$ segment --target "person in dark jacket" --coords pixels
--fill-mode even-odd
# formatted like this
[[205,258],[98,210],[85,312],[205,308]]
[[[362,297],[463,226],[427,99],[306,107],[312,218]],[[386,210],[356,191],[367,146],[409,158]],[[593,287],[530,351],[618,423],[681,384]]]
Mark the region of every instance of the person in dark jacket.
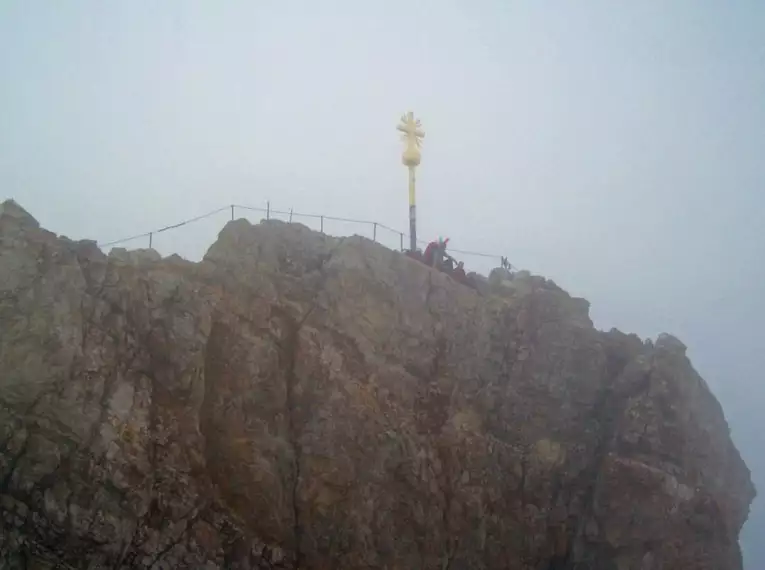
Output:
[[467,283],[467,277],[464,268],[464,263],[460,261],[457,265],[453,272],[453,278],[458,281],[463,283]]

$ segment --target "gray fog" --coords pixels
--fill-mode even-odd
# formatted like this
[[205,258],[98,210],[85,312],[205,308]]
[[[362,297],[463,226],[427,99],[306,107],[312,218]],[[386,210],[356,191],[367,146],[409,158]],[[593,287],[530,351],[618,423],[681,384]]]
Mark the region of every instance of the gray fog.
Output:
[[[106,242],[171,224],[233,203],[372,220],[405,230],[407,226],[407,182],[396,125],[401,114],[412,109],[426,132],[418,178],[419,235],[423,240],[448,235],[455,248],[506,255],[514,265],[545,275],[575,295],[589,298],[597,327],[615,327],[651,338],[666,330],[686,342],[692,360],[722,402],[736,442],[749,465],[759,489],[765,493],[765,457],[762,452],[765,352],[762,347],[765,270],[765,3],[754,1],[675,0],[540,2],[422,0],[417,2],[206,1],[126,2],[6,0],[0,3],[0,199],[13,197],[52,232]],[[154,247],[198,259],[231,214],[226,212],[154,237]],[[765,569],[765,500],[756,501],[742,540],[748,570]],[[326,225],[329,233],[369,232],[369,226]],[[465,256],[467,268],[488,271],[493,260]],[[148,247],[145,238],[126,245]]]

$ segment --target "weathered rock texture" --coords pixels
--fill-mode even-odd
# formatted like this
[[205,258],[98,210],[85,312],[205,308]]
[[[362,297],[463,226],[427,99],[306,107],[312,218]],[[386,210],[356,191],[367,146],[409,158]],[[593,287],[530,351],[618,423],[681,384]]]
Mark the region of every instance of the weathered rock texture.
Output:
[[585,300],[572,298],[549,281],[523,274],[510,281],[494,275],[478,293],[402,255],[360,238],[332,239],[295,224],[230,222],[199,265],[145,251],[102,253],[94,243],[57,238],[12,202],[3,204],[0,221],[0,568],[191,568],[641,570],[741,569],[738,536],[754,494],[748,471],[731,442],[721,407],[685,357],[685,346],[669,335],[647,343],[635,336],[594,330]]

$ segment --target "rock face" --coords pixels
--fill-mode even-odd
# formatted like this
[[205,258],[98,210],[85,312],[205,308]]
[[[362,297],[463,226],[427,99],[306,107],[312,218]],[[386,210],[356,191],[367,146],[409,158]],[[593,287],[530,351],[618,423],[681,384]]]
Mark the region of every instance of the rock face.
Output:
[[74,242],[45,231],[13,201],[0,208],[0,568],[190,568],[634,570],[741,569],[738,534],[755,493],[747,469],[731,441],[721,407],[688,361],[681,341],[662,335],[655,344],[617,331],[597,332],[588,317],[588,304],[541,278],[517,273],[509,283],[484,283],[480,294],[402,255],[360,238],[333,239],[294,224],[230,222],[199,265],[146,252],[103,254],[93,242]]

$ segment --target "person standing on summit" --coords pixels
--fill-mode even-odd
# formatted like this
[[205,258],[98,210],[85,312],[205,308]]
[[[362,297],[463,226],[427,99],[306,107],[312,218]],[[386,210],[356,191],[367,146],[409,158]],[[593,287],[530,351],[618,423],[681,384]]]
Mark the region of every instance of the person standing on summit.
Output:
[[424,252],[423,256],[423,260],[426,265],[440,269],[446,254],[446,249],[449,239],[449,238],[444,239],[439,237],[438,241],[433,241],[429,243]]

